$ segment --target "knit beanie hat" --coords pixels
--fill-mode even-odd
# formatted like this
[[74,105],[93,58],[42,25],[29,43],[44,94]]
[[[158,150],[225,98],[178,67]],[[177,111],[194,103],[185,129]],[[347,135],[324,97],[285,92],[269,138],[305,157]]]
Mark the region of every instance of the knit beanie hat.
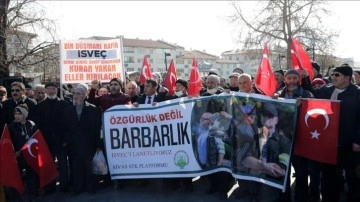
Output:
[[87,86],[88,85],[84,84],[81,83],[77,85],[75,89],[75,92],[79,92],[80,94],[85,95],[87,94]]
[[22,104],[18,105],[15,109],[17,109],[24,115],[25,119],[28,117],[29,110],[27,104]]
[[294,74],[298,76],[299,77],[300,77],[299,73],[294,69],[290,69],[286,71],[285,76],[285,77],[290,74]]

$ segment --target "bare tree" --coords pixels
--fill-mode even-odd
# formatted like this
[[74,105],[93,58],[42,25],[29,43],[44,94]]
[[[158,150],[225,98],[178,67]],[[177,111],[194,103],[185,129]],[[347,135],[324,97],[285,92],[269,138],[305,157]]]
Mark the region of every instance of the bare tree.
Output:
[[322,19],[331,14],[327,7],[327,2],[319,0],[300,1],[292,0],[271,0],[269,1],[259,1],[255,7],[256,9],[251,14],[244,12],[242,4],[243,2],[230,2],[234,10],[234,14],[229,17],[229,22],[233,24],[237,23],[240,27],[239,40],[243,45],[245,49],[261,48],[266,43],[276,46],[282,45],[286,47],[287,63],[287,67],[290,67],[291,63],[290,55],[291,53],[291,41],[292,37],[297,37],[306,50],[306,48],[312,49],[320,53],[332,52],[334,39],[339,35],[335,31],[329,30],[323,26],[323,22]]
[[49,54],[44,55],[43,50],[53,46],[56,42],[55,37],[55,22],[45,17],[45,12],[41,6],[34,0],[0,0],[0,17],[1,21],[0,30],[0,76],[8,76],[11,67],[16,67],[16,69],[22,71],[27,70],[29,71],[38,64],[44,61],[57,59],[57,57]]

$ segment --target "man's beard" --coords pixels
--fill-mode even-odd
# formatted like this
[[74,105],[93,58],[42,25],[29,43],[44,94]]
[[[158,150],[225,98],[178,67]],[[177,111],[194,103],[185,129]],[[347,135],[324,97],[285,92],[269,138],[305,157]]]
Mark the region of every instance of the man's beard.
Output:
[[207,89],[207,92],[210,94],[215,94],[217,92],[218,88],[217,87],[212,89]]

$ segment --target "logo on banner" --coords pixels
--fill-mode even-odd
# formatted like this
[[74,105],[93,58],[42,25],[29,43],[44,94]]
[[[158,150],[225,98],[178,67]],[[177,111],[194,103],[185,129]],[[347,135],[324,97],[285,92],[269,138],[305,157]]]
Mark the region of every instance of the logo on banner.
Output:
[[187,165],[189,164],[189,158],[186,152],[182,150],[175,152],[174,161],[175,165],[181,168],[182,169]]

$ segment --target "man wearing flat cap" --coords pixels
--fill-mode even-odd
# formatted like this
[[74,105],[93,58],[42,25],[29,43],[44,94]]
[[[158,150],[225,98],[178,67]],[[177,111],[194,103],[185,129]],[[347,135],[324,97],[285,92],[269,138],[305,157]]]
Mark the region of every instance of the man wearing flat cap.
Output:
[[175,84],[176,84],[175,87],[175,94],[170,96],[167,96],[167,100],[172,99],[180,98],[181,97],[186,97],[187,95],[188,83],[187,81],[182,79],[178,79]]
[[[48,145],[50,153],[51,153],[54,160],[57,159],[59,172],[60,191],[64,192],[68,191],[69,178],[68,169],[69,171],[67,156],[67,149],[63,147],[64,135],[63,128],[64,130],[63,121],[63,113],[66,108],[70,106],[68,102],[57,97],[57,93],[58,89],[56,83],[52,82],[45,83],[45,89],[46,97],[43,101],[38,104],[37,124],[43,135]],[[55,180],[45,187],[45,192],[50,193],[56,191],[56,180]]]
[[235,72],[231,74],[230,74],[229,78],[229,82],[228,87],[230,90],[230,91],[234,91],[235,92],[239,91],[239,86],[238,82],[240,75],[240,74]]
[[319,90],[314,90],[314,94],[316,98],[324,99],[337,100],[341,100],[340,107],[338,141],[337,165],[322,164],[322,176],[323,180],[322,187],[323,192],[322,195],[322,201],[337,201],[341,190],[338,188],[345,186],[341,180],[343,171],[345,170],[345,176],[348,186],[347,201],[353,202],[360,201],[360,179],[355,172],[360,163],[357,157],[360,155],[360,91],[358,87],[351,82],[353,71],[352,67],[347,64],[342,64],[334,69],[331,75],[332,85],[322,86]]

